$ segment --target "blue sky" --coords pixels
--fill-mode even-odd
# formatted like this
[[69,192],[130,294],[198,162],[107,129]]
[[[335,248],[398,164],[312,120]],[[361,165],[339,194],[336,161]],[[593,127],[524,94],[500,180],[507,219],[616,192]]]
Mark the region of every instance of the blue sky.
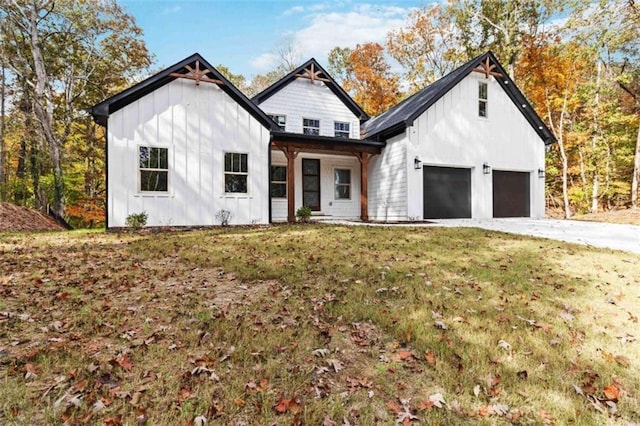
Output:
[[253,75],[269,71],[275,64],[274,48],[283,39],[291,40],[303,60],[313,57],[325,65],[328,51],[335,46],[352,47],[359,43],[370,41],[383,42],[389,30],[402,26],[409,11],[431,2],[430,0],[388,0],[380,1],[336,0],[300,1],[278,0],[204,0],[178,1],[120,0],[121,4],[143,30],[148,49],[156,57],[156,68],[164,68],[196,52],[200,53],[213,65],[223,64],[233,72],[242,74],[249,78]]

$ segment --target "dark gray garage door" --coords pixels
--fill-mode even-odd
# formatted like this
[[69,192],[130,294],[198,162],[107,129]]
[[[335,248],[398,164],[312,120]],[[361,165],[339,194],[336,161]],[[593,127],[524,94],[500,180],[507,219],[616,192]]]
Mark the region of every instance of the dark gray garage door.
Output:
[[470,169],[462,168],[455,168],[423,166],[424,192],[424,219],[431,219],[460,218],[471,218],[471,173]]
[[502,217],[530,217],[530,172],[497,171],[493,170],[493,216],[497,218]]

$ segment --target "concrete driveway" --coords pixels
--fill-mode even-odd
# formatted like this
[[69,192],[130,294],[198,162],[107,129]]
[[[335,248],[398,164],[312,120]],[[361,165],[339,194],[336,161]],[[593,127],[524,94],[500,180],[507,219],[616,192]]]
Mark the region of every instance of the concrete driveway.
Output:
[[640,226],[568,220],[516,218],[509,218],[505,219],[452,219],[430,220],[438,225],[448,227],[474,227],[496,231],[533,236],[592,246],[626,251],[640,254]]

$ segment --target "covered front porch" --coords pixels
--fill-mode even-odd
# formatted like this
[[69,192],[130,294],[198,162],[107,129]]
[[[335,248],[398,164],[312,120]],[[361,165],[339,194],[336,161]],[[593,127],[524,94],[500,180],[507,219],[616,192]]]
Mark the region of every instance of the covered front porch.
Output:
[[372,157],[379,154],[386,143],[381,142],[280,132],[272,132],[271,149],[270,191],[271,219],[274,222],[284,221],[295,222],[297,209],[304,205],[312,209],[312,215],[330,217],[338,219],[358,219],[368,222],[368,163]]

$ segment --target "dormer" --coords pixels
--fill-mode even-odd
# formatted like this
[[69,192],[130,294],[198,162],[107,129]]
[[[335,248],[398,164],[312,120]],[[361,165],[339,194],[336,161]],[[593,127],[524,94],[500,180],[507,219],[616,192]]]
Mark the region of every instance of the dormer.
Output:
[[354,139],[360,139],[360,124],[370,118],[362,109],[335,81],[319,64],[316,60],[312,58],[251,99],[285,132],[330,137]]

